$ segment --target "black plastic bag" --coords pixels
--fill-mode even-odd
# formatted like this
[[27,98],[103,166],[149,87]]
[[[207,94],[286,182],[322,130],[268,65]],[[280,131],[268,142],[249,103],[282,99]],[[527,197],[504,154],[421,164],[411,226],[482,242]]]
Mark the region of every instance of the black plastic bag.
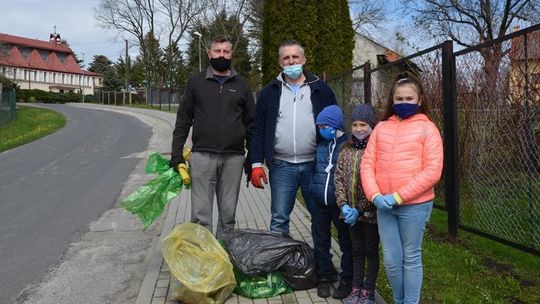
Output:
[[295,240],[280,233],[260,230],[240,229],[231,229],[223,232],[221,236],[229,251],[232,262],[241,272],[249,276],[266,275],[273,272],[278,271],[282,273],[285,280],[294,290],[301,290],[313,288],[317,285],[314,254],[313,249],[306,243],[301,241]]

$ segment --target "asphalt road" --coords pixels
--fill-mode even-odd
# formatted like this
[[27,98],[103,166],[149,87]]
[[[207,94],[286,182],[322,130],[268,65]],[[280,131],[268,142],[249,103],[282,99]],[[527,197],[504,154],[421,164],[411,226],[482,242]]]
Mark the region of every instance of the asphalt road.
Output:
[[66,115],[67,125],[57,132],[33,142],[0,154],[0,303],[14,303],[21,292],[33,284],[37,284],[44,275],[59,263],[71,244],[88,231],[90,223],[96,220],[114,204],[125,181],[140,160],[129,156],[145,150],[152,132],[149,126],[132,116],[68,105],[47,105],[45,106]]

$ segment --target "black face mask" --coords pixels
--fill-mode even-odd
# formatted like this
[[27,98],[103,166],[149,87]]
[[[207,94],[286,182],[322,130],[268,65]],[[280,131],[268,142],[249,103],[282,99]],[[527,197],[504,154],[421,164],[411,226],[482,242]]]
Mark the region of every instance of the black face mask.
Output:
[[228,71],[231,65],[231,59],[227,59],[223,57],[220,57],[216,58],[212,58],[210,59],[210,63],[213,69],[220,72],[223,72]]

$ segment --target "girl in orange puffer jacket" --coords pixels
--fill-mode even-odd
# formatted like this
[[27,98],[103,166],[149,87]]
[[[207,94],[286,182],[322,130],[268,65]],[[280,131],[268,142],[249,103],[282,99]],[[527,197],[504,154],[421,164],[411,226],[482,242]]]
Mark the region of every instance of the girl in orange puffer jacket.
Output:
[[439,130],[431,119],[422,84],[418,78],[408,72],[398,75],[392,87],[384,120],[376,126],[371,135],[361,163],[361,180],[366,197],[372,201],[377,208],[377,218],[385,268],[393,293],[394,303],[419,303],[423,272],[421,254],[423,233],[431,212],[435,195],[434,187],[441,177],[443,162],[443,146]]

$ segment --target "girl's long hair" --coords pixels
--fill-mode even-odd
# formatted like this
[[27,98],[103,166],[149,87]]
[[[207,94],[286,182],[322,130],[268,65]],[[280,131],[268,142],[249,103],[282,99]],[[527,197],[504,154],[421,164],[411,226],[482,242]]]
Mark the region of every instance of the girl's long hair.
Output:
[[385,112],[383,120],[387,120],[391,116],[396,114],[393,109],[393,105],[394,101],[393,99],[396,89],[401,86],[408,85],[413,85],[418,93],[420,105],[418,113],[422,113],[426,115],[431,121],[432,119],[429,108],[424,89],[420,80],[417,76],[407,71],[405,71],[397,74],[391,88],[390,93],[388,98]]

